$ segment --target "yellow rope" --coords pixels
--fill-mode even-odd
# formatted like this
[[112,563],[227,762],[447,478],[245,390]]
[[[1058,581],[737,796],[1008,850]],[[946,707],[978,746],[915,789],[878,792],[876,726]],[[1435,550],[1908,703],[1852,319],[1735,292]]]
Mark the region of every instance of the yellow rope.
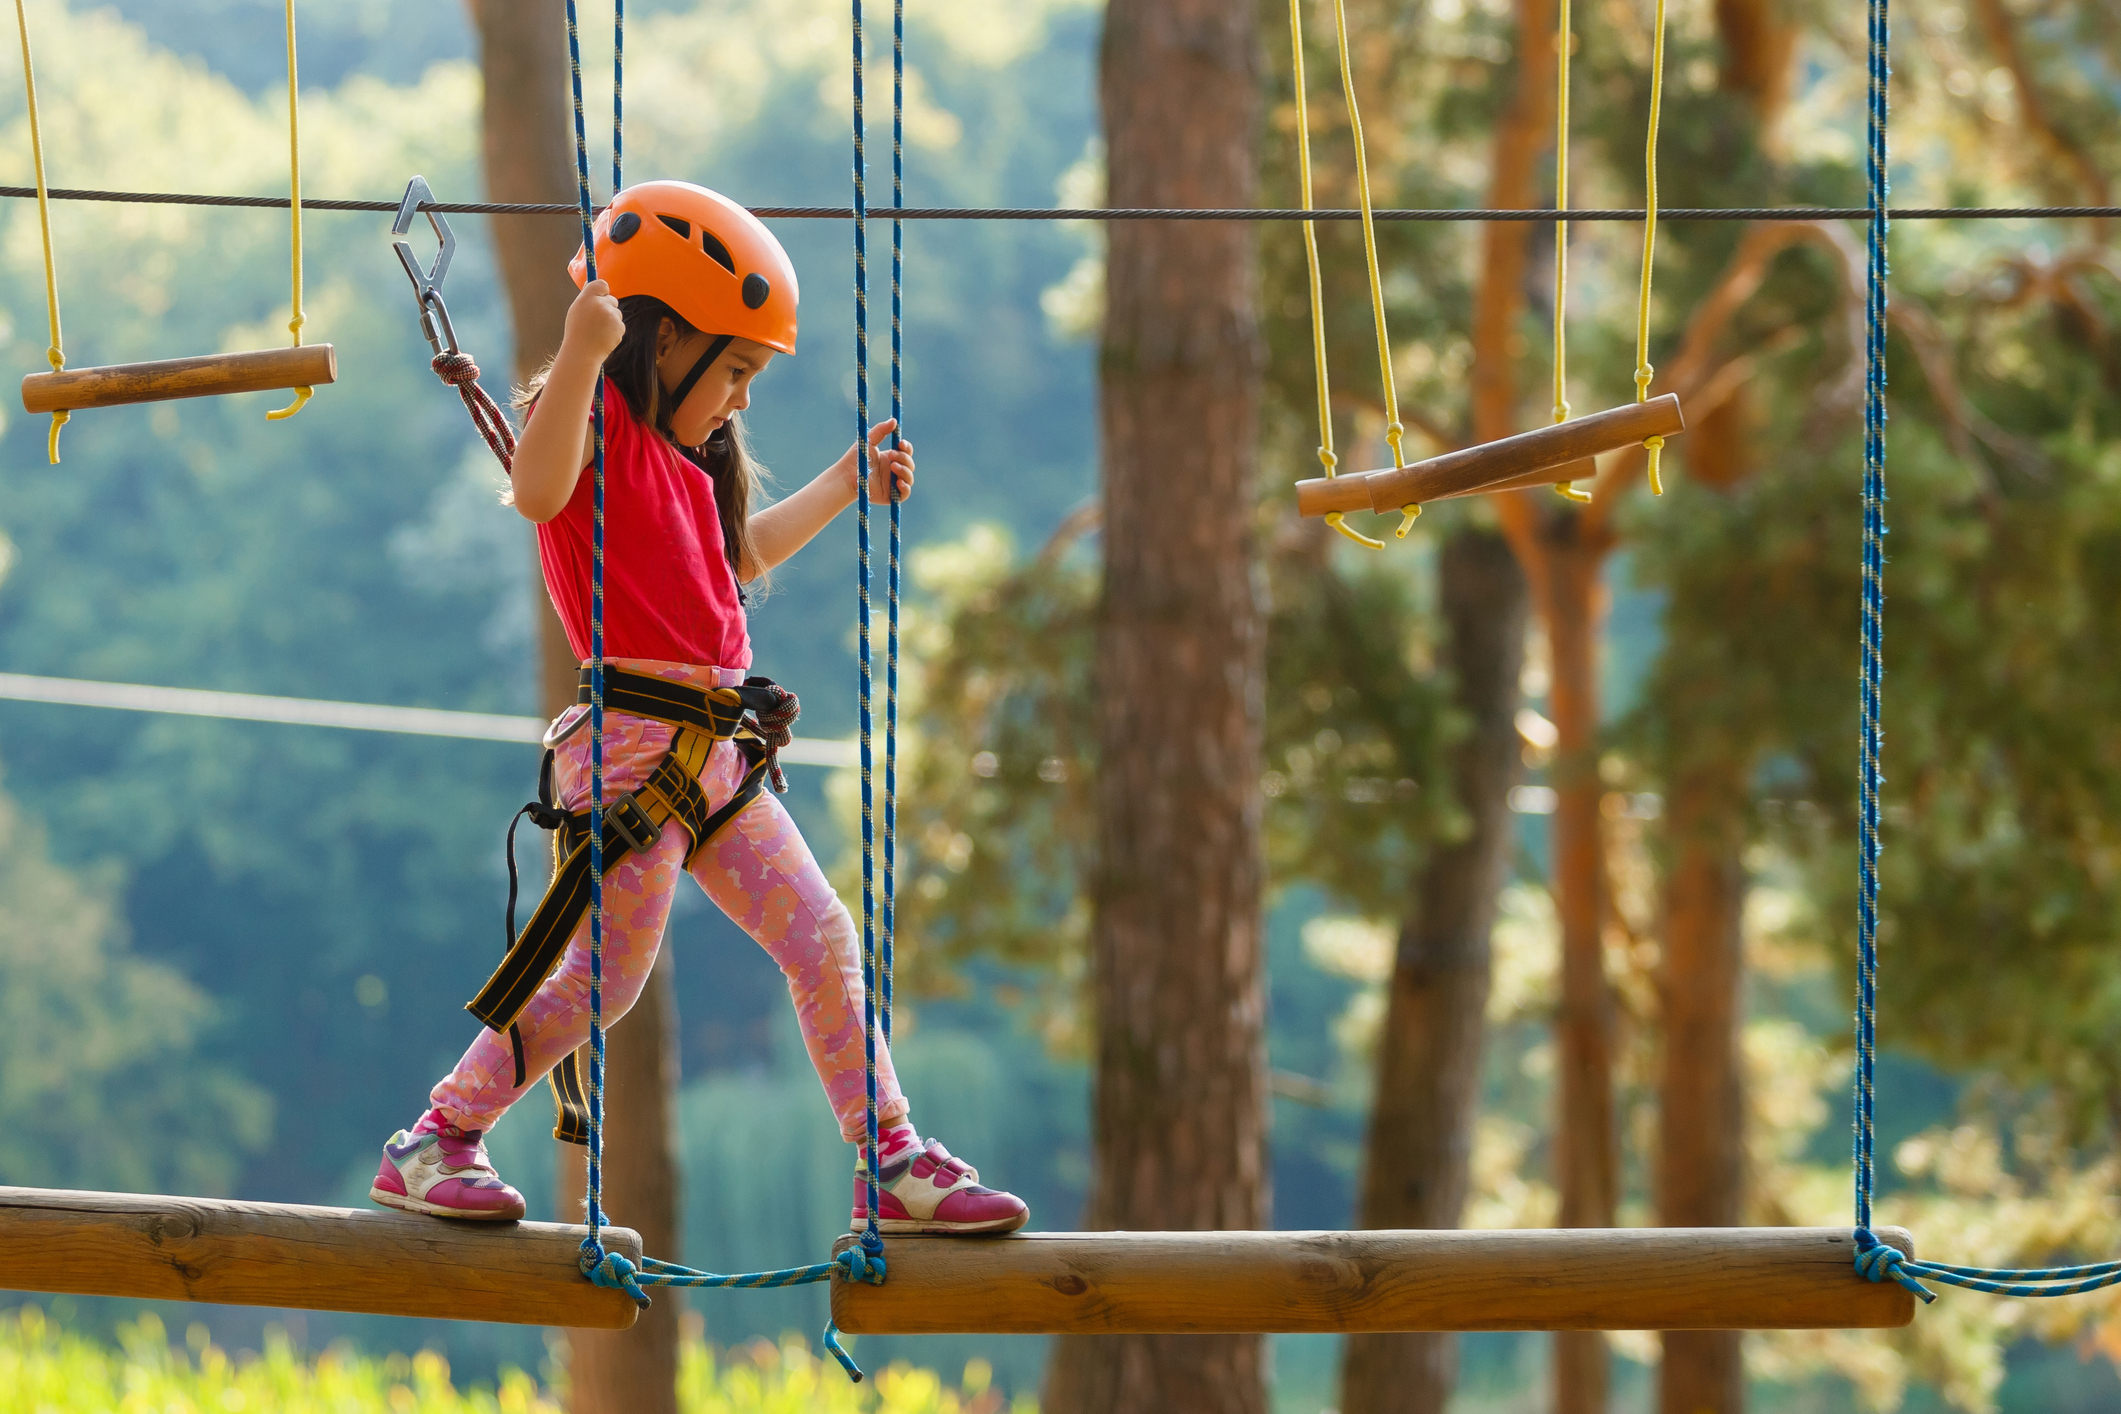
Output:
[[[1399,420],[1379,262],[1376,245],[1373,208],[1365,146],[1348,45],[1344,0],[1333,0],[1339,61],[1355,150],[1357,186],[1387,420],[1386,436],[1397,469],[1405,466],[1402,444],[1404,429]],[[1403,539],[1420,512],[1418,503],[1401,507],[1403,519],[1394,535]]]
[[[1570,0],[1560,0],[1557,39],[1557,82],[1556,211],[1563,214],[1568,209],[1569,101],[1572,48]],[[1554,353],[1553,422],[1558,424],[1567,420],[1572,412],[1566,396],[1567,219],[1558,215],[1555,225]],[[1567,481],[1555,483],[1556,493],[1573,502],[1588,502],[1593,498],[1587,493],[1578,491]]]
[[[65,364],[49,211],[49,203],[31,51],[23,0],[15,0],[24,68],[27,107],[37,191],[49,320],[48,362],[54,372],[63,370]],[[60,430],[70,418],[70,413],[64,409],[54,412],[48,442],[50,464],[60,463],[59,448]]]
[[[1317,453],[1327,479],[1336,476],[1338,455],[1334,452],[1323,307],[1321,270],[1314,222],[1302,222],[1307,262],[1320,437]],[[1313,189],[1300,4],[1303,0],[1290,0],[1295,103],[1298,117],[1300,201],[1301,209],[1312,209]],[[1371,549],[1383,549],[1383,543],[1358,532],[1345,524],[1343,513],[1335,511],[1324,517],[1327,524],[1346,537]]]
[[[1646,145],[1646,215],[1638,316],[1638,360],[1635,375],[1639,402],[1646,401],[1654,370],[1648,359],[1648,348],[1654,251],[1658,204],[1658,178],[1657,155],[1666,31],[1666,0],[1656,0],[1651,94]],[[1652,492],[1661,496],[1660,457],[1665,438],[1653,435],[1642,443],[1647,451],[1647,471]]]
[[[285,22],[288,68],[288,95],[291,207],[292,318],[289,325],[294,347],[300,347],[305,319],[303,309],[303,249],[298,112],[298,85],[295,10],[295,0],[285,0]],[[297,414],[312,396],[312,387],[297,386],[294,400],[289,406],[267,413],[268,420],[284,420]]]

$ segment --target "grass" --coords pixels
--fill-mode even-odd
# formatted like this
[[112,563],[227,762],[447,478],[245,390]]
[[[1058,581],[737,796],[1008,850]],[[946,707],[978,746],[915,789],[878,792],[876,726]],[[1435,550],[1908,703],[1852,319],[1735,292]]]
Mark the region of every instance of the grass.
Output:
[[[60,1328],[34,1306],[0,1314],[0,1414],[372,1414],[563,1414],[562,1397],[525,1372],[504,1368],[495,1387],[456,1388],[445,1357],[433,1351],[375,1357],[338,1345],[313,1357],[297,1352],[282,1333],[269,1332],[263,1352],[231,1354],[212,1344],[204,1326],[192,1326],[182,1347],[172,1345],[160,1320],[150,1313],[120,1329],[116,1348]],[[1000,1414],[1036,1414],[1032,1401],[1006,1405],[984,1360],[970,1361],[953,1389],[936,1372],[897,1363],[856,1386],[829,1360],[813,1355],[799,1337],[787,1336],[777,1345],[763,1340],[720,1353],[698,1340],[687,1340],[680,1357],[679,1404],[685,1414]]]

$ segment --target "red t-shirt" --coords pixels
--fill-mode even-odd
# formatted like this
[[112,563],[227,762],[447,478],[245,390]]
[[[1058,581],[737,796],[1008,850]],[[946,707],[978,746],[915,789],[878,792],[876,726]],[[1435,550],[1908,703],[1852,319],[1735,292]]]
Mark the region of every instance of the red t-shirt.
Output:
[[[639,658],[736,669],[748,668],[752,660],[745,614],[727,554],[711,478],[654,429],[636,419],[616,385],[606,379],[604,391],[606,514],[604,655],[608,658]],[[585,662],[590,655],[591,582],[594,493],[593,476],[585,469],[567,506],[536,532],[546,586],[576,655]]]

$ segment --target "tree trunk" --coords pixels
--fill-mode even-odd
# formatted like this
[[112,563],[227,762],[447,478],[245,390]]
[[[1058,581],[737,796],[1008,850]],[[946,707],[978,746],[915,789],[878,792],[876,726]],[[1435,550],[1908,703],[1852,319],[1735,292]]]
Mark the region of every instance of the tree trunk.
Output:
[[1725,91],[1744,95],[1750,102],[1765,134],[1771,134],[1787,102],[1792,58],[1800,29],[1786,0],[1715,0],[1714,13],[1723,51],[1719,85]]
[[[1562,1075],[1556,1150],[1563,1225],[1604,1226],[1613,1221],[1613,1155],[1609,1020],[1599,937],[1604,876],[1595,763],[1588,755],[1597,727],[1595,680],[1599,570],[1610,536],[1585,530],[1578,512],[1557,506],[1550,492],[1536,491],[1495,497],[1506,536],[1525,571],[1552,650],[1560,802],[1553,826],[1554,889],[1563,927],[1563,997],[1556,1030]],[[1528,226],[1498,222],[1482,230],[1483,261],[1474,301],[1471,407],[1473,436],[1484,443],[1517,432],[1517,362],[1526,281]],[[1556,14],[1553,0],[1514,0],[1517,72],[1511,101],[1498,119],[1491,151],[1490,206],[1520,207],[1535,204],[1537,159],[1550,141],[1554,112]],[[1554,1336],[1554,1407],[1558,1414],[1602,1414],[1607,1402],[1607,1351],[1596,1332],[1561,1332]]]
[[[1606,905],[1606,872],[1600,814],[1601,785],[1597,767],[1598,708],[1596,653],[1604,619],[1603,546],[1585,542],[1582,518],[1573,508],[1557,504],[1545,520],[1543,613],[1552,667],[1549,708],[1557,733],[1552,781],[1558,798],[1551,828],[1552,874],[1561,931],[1561,979],[1556,1031],[1558,1094],[1555,1164],[1560,1190],[1561,1227],[1612,1226],[1617,1210],[1617,1133],[1613,1094],[1613,1005],[1604,972],[1602,931]],[[1556,1408],[1564,1414],[1589,1414],[1606,1406],[1608,1347],[1597,1332],[1564,1332],[1555,1337]]]
[[[1257,324],[1253,233],[1240,223],[1117,223],[1111,231],[1100,404],[1105,556],[1098,644],[1098,856],[1090,959],[1097,1028],[1093,1121],[1096,1152],[1088,1227],[1191,1230],[1267,1225],[1261,818],[1264,623],[1254,519],[1259,394],[1264,354]],[[1253,202],[1260,77],[1253,8],[1214,0],[1112,0],[1106,15],[1100,79],[1111,203],[1222,206]],[[1264,1413],[1263,1342],[1256,1337],[1066,1337],[1055,1343],[1042,1406],[1054,1414]]]
[[[676,1094],[679,1075],[673,954],[665,947],[637,1004],[607,1036],[604,1144],[604,1207],[608,1221],[640,1231],[646,1253],[676,1260],[682,1251],[680,1220],[682,1186],[676,1143]],[[630,1331],[569,1331],[569,1408],[573,1414],[677,1414],[676,1375],[684,1298],[678,1290],[662,1290]],[[560,1220],[583,1221],[587,1149],[572,1144],[558,1145]],[[588,1059],[586,1046],[580,1057],[586,1083]]]
[[[571,135],[564,0],[467,0],[480,34],[483,87],[482,135],[487,199],[496,202],[562,202],[575,200],[577,187]],[[576,224],[552,219],[491,218],[491,234],[512,317],[515,381],[525,382],[557,352],[575,289],[565,267],[581,240]],[[556,613],[542,590],[537,595],[540,703],[548,717],[574,702],[577,663]]]
[[[571,202],[576,194],[563,0],[468,0],[479,33],[484,94],[482,130],[487,199],[498,202]],[[617,1222],[640,1229],[650,1252],[674,1258],[679,1252],[680,1179],[675,1148],[674,1097],[677,1075],[672,957],[666,950],[626,1025],[612,1032],[608,1046],[606,1206]],[[571,1332],[572,1407],[576,1414],[674,1412],[680,1299],[661,1296],[630,1332]],[[565,265],[579,244],[579,228],[564,220],[497,219],[491,231],[514,325],[514,378],[526,380],[557,351],[574,290]],[[546,593],[535,593],[540,704],[548,717],[573,703],[578,664]],[[583,1150],[562,1144],[558,1160],[561,1214],[578,1221],[586,1175]]]
[[[1668,1226],[1733,1226],[1742,1219],[1744,1115],[1739,1033],[1742,978],[1743,836],[1739,813],[1743,785],[1718,766],[1685,776],[1672,788],[1669,815],[1674,858],[1667,886],[1662,990],[1664,1030],[1657,1188],[1660,1221]],[[1742,1337],[1738,1332],[1667,1332],[1659,1378],[1661,1414],[1736,1414],[1743,1409]]]
[[[1442,663],[1454,680],[1454,704],[1474,725],[1452,752],[1451,789],[1473,823],[1465,838],[1435,851],[1417,882],[1412,906],[1402,927],[1379,1044],[1378,1077],[1368,1140],[1360,1222],[1367,1228],[1456,1228],[1467,1192],[1490,976],[1490,932],[1516,832],[1506,795],[1517,777],[1522,750],[1515,726],[1528,606],[1524,577],[1505,541],[1490,531],[1462,528],[1444,543],[1439,572],[1441,608],[1449,632]],[[1457,1342],[1449,1333],[1355,1334],[1346,1341],[1341,1376],[1343,1414],[1443,1414],[1457,1378]]]
[[[1530,224],[1519,222],[1490,222],[1481,226],[1482,263],[1474,294],[1472,341],[1475,353],[1470,379],[1470,419],[1474,441],[1487,443],[1519,432],[1516,364],[1523,347],[1518,323],[1524,310]],[[1554,118],[1554,0],[1514,0],[1517,70],[1511,100],[1497,119],[1491,150],[1489,206],[1534,206],[1540,186],[1535,174],[1535,162],[1551,141]],[[1512,537],[1522,562],[1527,548]]]

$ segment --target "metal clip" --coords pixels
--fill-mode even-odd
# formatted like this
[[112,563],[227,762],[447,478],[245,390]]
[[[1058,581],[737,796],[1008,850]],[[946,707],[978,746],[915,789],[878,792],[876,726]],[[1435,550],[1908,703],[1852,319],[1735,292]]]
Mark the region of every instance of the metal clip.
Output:
[[[437,355],[461,353],[440,289],[456,247],[455,237],[442,213],[432,209],[435,198],[423,175],[411,178],[393,224],[393,247],[414,288],[420,306],[422,331]],[[426,216],[440,245],[431,267],[423,271],[407,237],[417,214]]]

